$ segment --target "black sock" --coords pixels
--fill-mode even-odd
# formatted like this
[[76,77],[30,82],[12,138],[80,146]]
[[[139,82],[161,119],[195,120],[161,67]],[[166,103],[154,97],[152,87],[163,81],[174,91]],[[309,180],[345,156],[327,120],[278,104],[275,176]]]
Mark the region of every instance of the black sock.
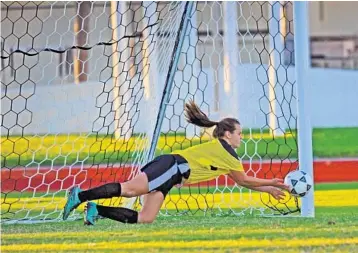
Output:
[[138,221],[138,212],[130,209],[119,207],[112,207],[97,205],[98,214],[101,216],[124,223],[137,223]]
[[79,196],[80,201],[82,202],[99,199],[106,198],[118,197],[121,196],[121,187],[120,183],[110,183],[103,185],[89,190],[80,192],[78,196]]

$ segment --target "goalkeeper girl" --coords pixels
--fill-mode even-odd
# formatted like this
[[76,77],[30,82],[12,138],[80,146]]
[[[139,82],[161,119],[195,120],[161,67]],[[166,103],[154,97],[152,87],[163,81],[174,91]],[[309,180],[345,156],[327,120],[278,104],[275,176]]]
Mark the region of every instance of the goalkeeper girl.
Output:
[[[288,188],[281,179],[260,179],[246,175],[246,174],[235,150],[240,146],[242,131],[239,121],[233,118],[225,118],[218,122],[212,121],[199,108],[195,103],[191,101],[185,105],[185,115],[188,122],[198,126],[207,128],[215,126],[213,133],[214,140],[182,150],[174,151],[170,154],[163,155],[159,156],[141,168],[141,173],[131,180],[126,182],[121,183],[117,182],[105,184],[101,186],[87,190],[82,190],[76,186],[70,190],[63,214],[63,220],[67,219],[71,211],[78,207],[83,202],[88,201],[85,211],[85,224],[94,225],[96,218],[100,216],[126,223],[152,223],[155,219],[167,194],[174,185],[185,183],[191,184],[213,179],[221,175],[227,175],[231,178],[239,185],[257,191],[270,193],[277,200],[283,199],[285,195],[282,190],[287,190]],[[117,197],[121,196],[130,198],[143,195],[143,205],[140,212],[122,207],[111,207],[99,205],[89,201],[98,199]]]

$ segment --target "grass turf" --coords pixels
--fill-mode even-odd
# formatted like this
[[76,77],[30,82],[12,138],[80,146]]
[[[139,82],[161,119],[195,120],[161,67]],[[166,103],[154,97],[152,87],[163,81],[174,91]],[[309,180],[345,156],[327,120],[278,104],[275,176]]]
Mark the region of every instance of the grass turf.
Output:
[[[357,183],[317,184],[315,188],[316,218],[265,218],[254,215],[234,216],[203,216],[201,212],[190,216],[161,216],[152,224],[139,224],[133,225],[120,223],[108,220],[99,220],[94,227],[83,226],[83,221],[73,221],[39,224],[30,224],[2,225],[2,252],[153,252],[292,252],[354,252],[358,246],[358,223],[357,214],[358,202],[354,201],[349,204],[347,191],[352,190],[356,195]],[[343,194],[337,196],[337,190]],[[350,196],[350,198],[357,198],[357,196]]]
[[248,252],[254,251],[269,252],[325,252],[329,251],[352,252],[358,247],[358,222],[356,218],[356,207],[321,207],[316,209],[316,218],[265,218],[252,216],[232,217],[175,216],[167,217],[159,217],[153,224],[145,225],[137,225],[123,224],[107,220],[100,220],[95,227],[84,227],[82,221],[27,225],[7,225],[2,227],[2,252],[142,252],[235,252],[239,251]]

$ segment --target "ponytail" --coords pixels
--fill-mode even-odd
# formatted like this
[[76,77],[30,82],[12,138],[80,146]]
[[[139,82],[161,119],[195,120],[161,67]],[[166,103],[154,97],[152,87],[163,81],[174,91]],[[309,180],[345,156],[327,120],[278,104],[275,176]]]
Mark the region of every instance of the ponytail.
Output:
[[209,128],[215,126],[216,126],[213,132],[213,137],[216,138],[222,138],[225,134],[226,130],[232,133],[235,131],[236,127],[235,125],[240,125],[240,123],[237,119],[233,118],[225,118],[219,122],[211,121],[205,113],[191,100],[189,103],[186,103],[184,108],[185,114],[186,119],[188,122],[200,127]]
[[206,114],[202,111],[200,109],[194,102],[195,101],[190,100],[189,103],[186,103],[184,108],[186,120],[190,123],[194,124],[194,125],[202,127],[209,128],[219,124],[218,122],[211,121]]

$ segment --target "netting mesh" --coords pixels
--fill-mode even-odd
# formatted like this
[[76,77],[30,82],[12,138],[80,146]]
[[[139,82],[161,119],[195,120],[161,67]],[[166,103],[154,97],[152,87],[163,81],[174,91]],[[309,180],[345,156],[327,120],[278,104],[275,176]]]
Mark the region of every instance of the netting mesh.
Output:
[[[228,116],[238,117],[242,123],[245,136],[239,155],[248,174],[265,178],[283,177],[297,166],[295,98],[292,46],[283,42],[293,34],[291,3],[247,2],[198,2],[191,11],[186,2],[1,2],[1,11],[1,150],[1,215],[3,221],[60,219],[66,190],[75,184],[85,189],[108,182],[128,180],[136,174],[139,167],[148,161],[151,142],[156,145],[155,156],[210,140],[210,130],[204,131],[185,122],[183,114],[184,103],[192,98],[213,120]],[[261,213],[287,213],[298,211],[297,199],[288,198],[279,204],[266,194],[253,193],[238,186],[224,175],[213,181],[175,189],[168,195],[162,210],[164,214],[208,212],[244,214],[248,210]],[[111,205],[125,205],[124,198],[115,198],[100,202]],[[157,125],[160,110],[164,110],[164,119]],[[284,15],[275,16],[281,7],[285,10]],[[161,99],[164,93],[169,94],[169,100]],[[189,19],[189,25],[184,27],[185,19]],[[76,212],[70,218],[79,218]],[[160,136],[155,135],[158,126]]]
[[[175,74],[174,85],[167,106],[162,130],[165,134],[163,140],[158,146],[159,150],[185,148],[206,141],[211,137],[209,132],[186,123],[183,114],[183,104],[192,98],[210,117],[217,120],[229,116],[238,117],[242,123],[245,137],[239,153],[248,174],[265,178],[284,177],[287,172],[296,168],[297,143],[295,138],[296,118],[295,107],[296,103],[293,70],[293,49],[284,43],[285,38],[293,36],[292,15],[292,3],[246,2],[235,3],[201,2],[196,4],[195,9],[190,16],[190,22],[180,56],[180,62]],[[279,203],[267,194],[250,193],[235,184],[226,176],[222,176],[213,181],[175,190],[167,197],[164,213],[187,212],[194,213],[198,211],[243,214],[248,211],[267,214],[276,213],[287,214],[298,210],[296,199],[289,198]],[[287,10],[284,14],[279,13],[281,9]],[[235,100],[239,100],[237,107]],[[229,37],[232,32],[234,37]]]

